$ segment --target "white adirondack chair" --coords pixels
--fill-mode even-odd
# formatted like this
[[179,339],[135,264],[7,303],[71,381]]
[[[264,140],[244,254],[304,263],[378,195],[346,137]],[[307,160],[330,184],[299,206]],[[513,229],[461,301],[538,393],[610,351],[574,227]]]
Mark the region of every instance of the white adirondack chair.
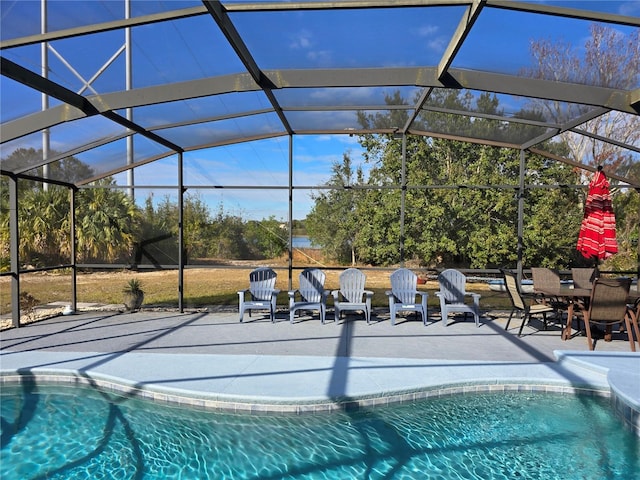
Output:
[[318,310],[322,325],[325,323],[326,309],[326,304],[329,291],[324,289],[326,275],[322,270],[315,268],[307,268],[302,271],[299,276],[299,288],[288,292],[289,300],[290,323],[294,324],[294,318],[296,311],[305,310]]
[[349,268],[341,273],[339,277],[339,290],[333,290],[331,293],[334,299],[334,310],[336,324],[339,320],[343,311],[363,311],[368,324],[370,323],[371,311],[371,304],[373,292],[365,289],[366,275],[361,271],[355,268]]
[[[409,269],[401,268],[390,274],[391,290],[385,292],[388,297],[391,321],[394,326],[397,313],[401,311],[411,311],[418,312],[422,315],[423,324],[427,324],[427,304],[428,292],[417,291],[417,275]],[[419,298],[418,302],[415,301]]]
[[[479,302],[481,295],[476,293],[466,292],[466,276],[460,271],[453,269],[447,269],[439,274],[438,279],[440,287],[440,291],[436,293],[440,300],[440,307],[443,325],[447,326],[449,313],[453,313],[457,312],[466,314],[469,313],[473,315],[477,327],[480,326]],[[466,303],[467,296],[472,299],[472,303]]]
[[245,311],[249,311],[249,316],[251,316],[251,310],[269,310],[271,322],[275,322],[275,317],[277,296],[280,290],[275,288],[277,274],[273,269],[266,267],[261,267],[250,272],[249,278],[250,284],[249,288],[237,292],[239,297],[239,319],[242,323]]

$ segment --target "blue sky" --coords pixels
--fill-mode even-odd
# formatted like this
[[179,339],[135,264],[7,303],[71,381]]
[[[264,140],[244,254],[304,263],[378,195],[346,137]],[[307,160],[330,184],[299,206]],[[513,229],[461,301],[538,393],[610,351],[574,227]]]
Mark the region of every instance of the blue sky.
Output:
[[[189,186],[210,185],[232,186],[247,185],[287,187],[289,183],[288,154],[288,136],[271,139],[245,143],[184,153],[184,183]],[[293,138],[294,160],[294,185],[303,186],[322,185],[329,180],[333,164],[342,161],[344,154],[348,152],[354,163],[367,169],[362,157],[362,151],[356,136],[340,135],[298,135]],[[221,205],[226,213],[252,219],[260,219],[272,216],[285,222],[288,218],[288,189],[231,189],[191,188],[187,194],[197,195],[215,210]],[[135,185],[176,185],[177,161],[175,156],[135,169]],[[294,190],[294,219],[303,219],[312,207],[311,189]],[[153,194],[156,201],[168,195],[175,202],[175,191],[156,188]],[[152,189],[139,189],[136,201],[143,202]],[[126,173],[115,176],[119,184],[126,184]]]

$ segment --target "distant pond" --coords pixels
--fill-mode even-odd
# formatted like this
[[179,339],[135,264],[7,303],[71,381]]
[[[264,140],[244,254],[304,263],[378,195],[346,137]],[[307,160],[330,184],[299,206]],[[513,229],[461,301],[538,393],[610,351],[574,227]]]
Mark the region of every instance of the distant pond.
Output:
[[292,248],[307,249],[319,249],[320,247],[313,245],[311,241],[308,236],[292,236]]

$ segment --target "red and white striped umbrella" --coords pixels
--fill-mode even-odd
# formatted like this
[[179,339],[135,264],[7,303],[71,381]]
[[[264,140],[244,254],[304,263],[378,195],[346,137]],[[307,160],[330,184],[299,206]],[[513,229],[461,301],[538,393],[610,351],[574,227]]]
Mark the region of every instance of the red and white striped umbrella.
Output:
[[585,258],[605,259],[618,252],[616,237],[616,222],[613,210],[608,180],[599,166],[590,184],[585,206],[584,216],[582,221],[577,244],[577,249]]

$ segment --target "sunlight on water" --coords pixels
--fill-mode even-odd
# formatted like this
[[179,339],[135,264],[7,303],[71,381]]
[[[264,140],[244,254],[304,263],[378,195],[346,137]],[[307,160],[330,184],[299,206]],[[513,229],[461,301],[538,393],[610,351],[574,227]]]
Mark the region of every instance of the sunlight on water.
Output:
[[87,390],[64,387],[40,387],[38,392],[14,387],[3,387],[1,396],[2,430],[0,476],[3,480],[44,478],[53,479],[311,479],[562,479],[638,479],[640,470],[640,440],[613,415],[606,399],[527,393],[492,393],[458,396],[338,414],[296,416],[223,414],[163,406]]

